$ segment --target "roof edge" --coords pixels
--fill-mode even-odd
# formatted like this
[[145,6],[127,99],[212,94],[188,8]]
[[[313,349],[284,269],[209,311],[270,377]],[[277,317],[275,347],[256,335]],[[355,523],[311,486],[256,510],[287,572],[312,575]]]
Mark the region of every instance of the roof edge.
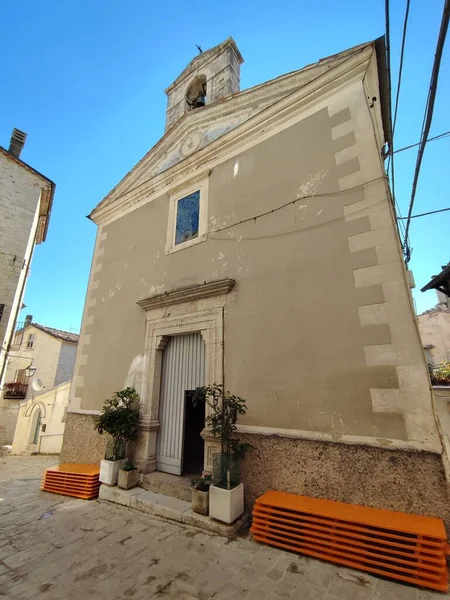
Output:
[[381,99],[381,110],[385,140],[389,145],[390,150],[392,146],[392,124],[391,105],[389,85],[388,69],[391,66],[387,64],[386,47],[386,40],[384,34],[373,41],[375,48],[377,59],[378,80]]
[[0,146],[0,150],[2,154],[23,168],[42,180],[45,184],[43,188],[45,195],[43,198],[41,196],[42,203],[45,207],[45,211],[39,214],[38,227],[36,235],[36,244],[39,244],[45,241],[47,236],[49,224],[49,219],[53,203],[56,185],[53,181],[19,158],[14,157],[11,153],[7,151],[4,147]]
[[78,340],[65,339],[61,336],[56,334],[49,330],[56,328],[47,327],[34,322],[33,322],[15,331],[15,335],[18,333],[22,332],[31,327],[33,327],[63,342],[77,344],[79,343],[80,334],[73,333],[63,330],[57,330],[64,334],[75,336],[78,336]]
[[421,293],[432,289],[437,289],[436,286],[439,286],[442,282],[443,284],[446,279],[450,279],[450,262],[439,274],[432,277],[430,281],[421,289]]
[[[369,47],[373,47],[374,41],[369,41],[357,45],[319,60],[314,63],[310,63],[300,68],[283,74],[245,89],[241,90],[225,99],[205,106],[202,110],[213,109],[252,93],[258,89],[277,82],[294,77],[303,72],[317,67],[327,61],[333,62],[339,60],[340,58],[347,59],[346,55],[350,58],[360,52]],[[95,218],[97,211],[103,207],[121,185],[135,170],[139,165],[151,155],[184,120],[188,118],[191,113],[186,113],[167,130],[132,168],[131,167],[118,182],[95,206],[85,218],[96,224]]]

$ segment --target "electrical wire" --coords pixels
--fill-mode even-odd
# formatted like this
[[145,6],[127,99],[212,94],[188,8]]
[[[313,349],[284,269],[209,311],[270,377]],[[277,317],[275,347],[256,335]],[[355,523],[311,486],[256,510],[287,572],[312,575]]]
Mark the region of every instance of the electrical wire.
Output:
[[[448,131],[430,138],[428,138],[427,143],[438,140],[443,139],[450,136],[450,131]],[[412,144],[393,151],[393,154],[396,154],[402,152],[406,150],[411,149],[420,145],[420,141],[416,143]]]
[[431,76],[427,102],[424,114],[422,133],[418,150],[412,186],[411,196],[406,223],[404,241],[404,245],[407,251],[405,258],[406,265],[410,261],[411,255],[409,248],[409,231],[412,213],[423,156],[431,126],[437,89],[442,56],[450,18],[450,0],[445,0],[440,29],[436,46],[436,50],[434,60]]
[[[386,43],[385,47],[386,59],[386,72],[388,88],[388,98],[391,99],[392,94],[391,71],[390,48],[390,7],[389,0],[385,0],[385,37]],[[389,156],[387,166],[387,171],[388,173],[391,163],[391,156],[393,149],[393,130],[391,113],[389,112],[390,145],[389,152]],[[393,195],[394,198],[394,192]]]
[[[439,210],[431,211],[415,215],[411,215],[410,219],[426,216],[443,212],[450,211],[450,207],[446,208],[440,209]],[[397,219],[406,219],[409,217],[397,217]]]
[[246,218],[226,226],[212,230],[205,236],[208,237],[213,234],[221,232],[243,224],[248,222],[255,221],[259,218],[270,215],[303,200],[313,198],[333,196],[346,193],[363,187],[366,185],[385,179],[385,176],[379,177],[346,189],[333,192],[326,192],[302,196],[295,199],[284,204],[251,217]]
[[392,130],[392,138],[394,138],[397,118],[399,99],[401,84],[403,67],[404,53],[406,38],[408,19],[410,7],[410,0],[407,0],[406,5],[401,46],[400,59],[397,88],[394,112],[394,116]]
[[[410,0],[407,0],[404,22],[401,52],[401,56],[399,68],[394,118],[394,125],[392,119],[390,112],[389,115],[390,141],[389,154],[386,166],[386,172],[391,182],[392,200],[396,214],[401,216],[400,207],[396,197],[395,184],[394,145],[395,122],[396,123],[401,82],[403,67],[403,60],[407,26],[409,12]],[[389,100],[392,96],[391,65],[390,54],[390,9],[389,0],[385,0],[385,17],[386,39],[386,60],[387,70],[388,90]],[[405,227],[402,220],[397,220],[397,231],[400,239],[404,239]]]
[[[210,239],[213,235],[238,226],[250,222],[255,222],[259,218],[264,217],[309,198],[314,198],[326,196],[333,196],[357,189],[363,187],[368,184],[385,179],[385,175],[358,185],[335,192],[316,194],[300,197],[273,209],[220,228],[212,230],[205,235],[205,239]],[[341,216],[313,225],[290,231],[253,237],[243,237],[239,234],[239,238],[234,237],[226,238],[211,238],[220,241],[247,241],[276,238],[303,232],[318,228],[328,224],[340,221],[346,218],[346,214]],[[383,192],[382,198],[367,206],[352,212],[350,216],[362,212],[386,201],[386,197]]]
[[[322,227],[323,226],[343,220],[347,218],[346,214],[341,216],[319,223],[298,229],[279,233],[248,237],[239,236],[239,238],[212,238],[221,241],[233,241],[235,242],[265,240],[283,237],[296,234],[301,233]],[[373,207],[386,202],[386,197],[384,193],[382,198],[365,207],[356,210],[351,213],[351,216],[368,210]],[[206,238],[210,238],[210,234],[207,234]],[[210,233],[217,233],[215,230]]]
[[[410,0],[406,0],[406,4],[404,20],[401,46],[399,68],[397,84],[394,114],[391,135],[391,146],[387,166],[388,172],[391,160],[393,164],[394,145],[394,141],[397,118],[399,101],[402,77],[403,69],[404,54],[408,21],[410,6]],[[387,26],[386,24],[387,32],[389,29],[389,16],[387,13]],[[392,174],[394,170],[394,166],[392,163]],[[389,61],[390,59],[390,51],[389,53]],[[390,63],[389,68],[390,70]]]

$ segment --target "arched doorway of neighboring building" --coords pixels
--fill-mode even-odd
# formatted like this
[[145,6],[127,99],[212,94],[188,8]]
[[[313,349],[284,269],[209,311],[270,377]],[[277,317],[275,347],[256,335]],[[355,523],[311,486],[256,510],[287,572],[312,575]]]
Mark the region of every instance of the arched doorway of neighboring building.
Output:
[[33,414],[32,422],[30,430],[30,439],[29,444],[38,444],[39,435],[41,427],[42,419],[42,414],[40,408],[36,408]]

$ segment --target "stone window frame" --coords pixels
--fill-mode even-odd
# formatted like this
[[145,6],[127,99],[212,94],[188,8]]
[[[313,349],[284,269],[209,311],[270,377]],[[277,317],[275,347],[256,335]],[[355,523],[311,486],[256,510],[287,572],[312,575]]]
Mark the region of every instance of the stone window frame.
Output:
[[31,350],[35,348],[35,345],[36,337],[35,333],[30,333],[27,338],[26,345],[26,350]]
[[[176,252],[206,241],[208,211],[209,189],[209,171],[199,179],[187,183],[169,193],[169,210],[168,221],[167,238],[165,251],[166,255]],[[177,207],[178,201],[191,194],[198,191],[200,192],[199,207],[199,215],[198,236],[179,244],[175,244],[177,212]]]

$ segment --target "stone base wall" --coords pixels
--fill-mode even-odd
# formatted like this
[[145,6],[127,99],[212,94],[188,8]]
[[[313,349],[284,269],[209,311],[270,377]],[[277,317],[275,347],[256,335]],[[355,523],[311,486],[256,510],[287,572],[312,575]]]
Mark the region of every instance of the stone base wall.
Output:
[[9,407],[5,406],[0,406],[0,445],[11,445],[13,441],[18,417],[19,413],[19,407],[17,402],[16,404],[10,400],[11,405],[13,405]]
[[443,447],[444,448],[443,459],[444,467],[448,481],[450,481],[450,387],[443,387],[435,386],[433,390],[435,408],[438,419]]
[[60,458],[60,463],[72,463],[93,464],[97,463],[104,458],[108,437],[106,434],[100,435],[94,429],[94,415],[88,415],[73,413],[67,413],[62,448]]
[[433,453],[378,449],[371,447],[291,439],[242,433],[240,439],[253,445],[254,449],[250,450],[242,466],[242,479],[245,485],[246,509],[251,510],[256,499],[266,491],[275,490],[422,515],[437,516],[444,520],[450,533],[450,493],[445,477],[441,456]]
[[[242,466],[242,479],[245,485],[246,510],[251,510],[256,499],[266,491],[276,490],[363,505],[443,518],[450,533],[450,491],[446,480],[441,456],[433,453],[383,449],[363,446],[301,440],[251,434],[240,434],[240,440],[253,444],[254,449],[250,450]],[[98,434],[94,429],[94,416],[68,413],[60,462],[85,463],[97,463],[104,457],[108,436]]]

